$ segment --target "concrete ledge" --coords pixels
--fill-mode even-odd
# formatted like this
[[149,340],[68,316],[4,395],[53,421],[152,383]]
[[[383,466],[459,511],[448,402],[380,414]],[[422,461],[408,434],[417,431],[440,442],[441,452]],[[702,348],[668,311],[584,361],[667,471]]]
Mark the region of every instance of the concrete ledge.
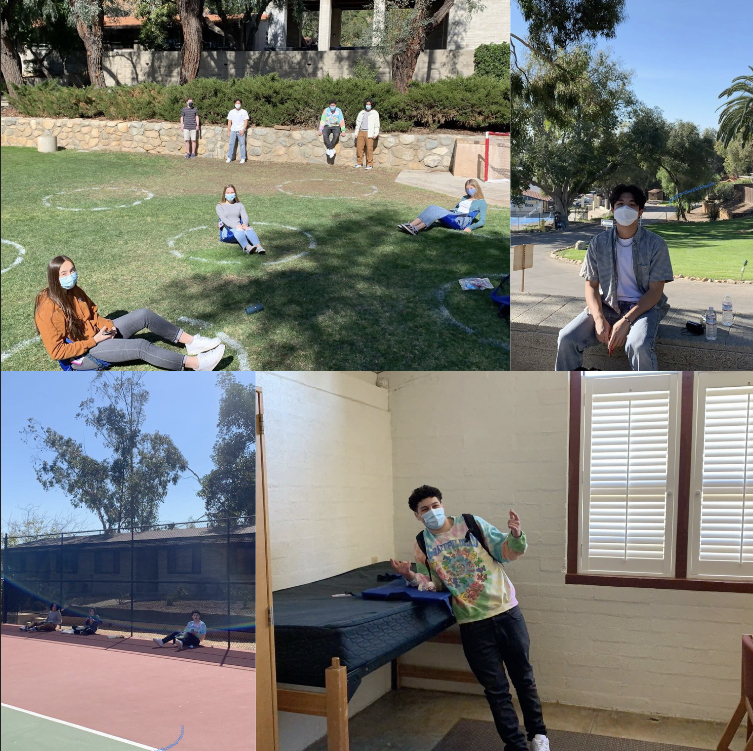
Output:
[[[656,348],[660,368],[668,370],[744,370],[753,368],[753,315],[737,314],[731,328],[719,326],[717,340],[709,343],[704,336],[691,335],[685,328],[686,320],[699,320],[700,311],[672,308],[660,325]],[[574,297],[524,293],[512,293],[511,340],[511,370],[553,370],[556,356],[557,339],[560,329],[584,310],[584,300]],[[631,370],[628,360],[622,348],[610,357],[606,346],[601,344],[584,352],[584,367],[605,370]]]

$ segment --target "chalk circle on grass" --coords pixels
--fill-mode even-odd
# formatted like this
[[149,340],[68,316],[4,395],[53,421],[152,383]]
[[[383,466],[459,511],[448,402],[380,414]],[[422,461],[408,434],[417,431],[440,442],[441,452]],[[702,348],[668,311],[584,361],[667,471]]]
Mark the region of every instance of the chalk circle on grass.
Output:
[[22,341],[13,346],[1,354],[0,358],[0,362],[4,362],[11,357],[17,354],[29,346],[38,342],[41,342],[41,336],[37,336],[32,338]]
[[[147,190],[136,188],[108,187],[96,187],[83,188],[59,192],[51,194],[42,198],[43,204],[47,207],[68,211],[102,211],[116,209],[127,208],[137,206],[153,198],[154,194]],[[81,207],[70,207],[53,204],[52,200],[57,196],[67,195],[91,191],[105,191],[107,190],[143,194],[143,196],[137,200],[130,203],[117,204],[108,206],[100,206],[87,208]]]
[[12,246],[17,251],[15,260],[8,266],[2,269],[0,273],[4,274],[23,261],[26,251],[26,249],[21,245],[10,240],[2,239],[2,244]]
[[[223,331],[216,331],[216,336],[228,347],[236,351],[240,371],[250,371],[248,355],[247,351],[240,342],[232,338]],[[206,321],[181,316],[177,319],[181,323],[186,323],[195,328],[202,329],[211,327],[211,323]]]
[[[460,329],[472,336],[477,337],[480,343],[492,346],[508,352],[510,351],[510,343],[492,339],[487,337],[483,338],[477,331],[456,319],[450,312],[445,304],[447,293],[458,284],[458,280],[454,280],[443,285],[435,292],[439,307],[439,311],[440,317],[443,321]],[[506,274],[479,274],[478,278],[500,279],[506,276]]]
[[[345,184],[357,185],[361,188],[369,188],[369,191],[359,195],[343,196],[324,195],[320,194],[310,195],[298,193],[285,189],[285,186],[295,183],[305,183],[314,182],[321,183],[332,182],[321,178],[305,178],[307,179],[293,180],[286,181],[276,186],[277,190],[285,194],[296,197],[309,198],[313,198],[327,200],[350,199],[354,198],[369,197],[374,195],[379,191],[376,186],[353,181],[345,181]],[[341,180],[337,184],[344,184]]]
[[[308,239],[308,250],[303,251],[293,255],[278,260],[266,261],[261,265],[268,266],[273,266],[286,263],[308,255],[310,251],[316,248],[317,244],[312,234],[299,228],[277,223],[265,222],[254,222],[252,226],[269,226],[300,233]],[[187,255],[175,249],[175,242],[191,232],[209,229],[207,225],[202,225],[188,229],[181,233],[168,239],[167,244],[174,256],[202,262],[239,265],[243,262],[240,260],[226,260],[206,258],[197,256]]]

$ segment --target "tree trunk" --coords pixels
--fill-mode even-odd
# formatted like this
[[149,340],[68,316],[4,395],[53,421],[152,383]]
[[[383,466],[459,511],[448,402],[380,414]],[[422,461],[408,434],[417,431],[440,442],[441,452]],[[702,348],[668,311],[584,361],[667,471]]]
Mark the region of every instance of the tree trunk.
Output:
[[183,42],[181,54],[181,67],[179,83],[183,85],[197,77],[199,68],[202,48],[202,3],[198,0],[178,0],[177,6],[183,33]]
[[75,14],[75,0],[69,0],[70,6],[74,10],[77,31],[85,46],[87,58],[87,67],[91,85],[98,88],[106,88],[105,80],[102,66],[103,58],[103,43],[104,13],[102,0],[97,0],[96,11],[89,24],[79,14]]
[[6,83],[11,94],[15,93],[15,87],[19,87],[23,85],[23,79],[20,58],[10,34],[10,20],[16,4],[15,0],[10,1],[2,7],[1,34],[1,65],[2,75]]
[[569,192],[564,192],[560,190],[556,190],[552,191],[548,191],[554,201],[554,210],[560,212],[562,224],[565,229],[569,227],[568,213],[568,209],[570,194]]

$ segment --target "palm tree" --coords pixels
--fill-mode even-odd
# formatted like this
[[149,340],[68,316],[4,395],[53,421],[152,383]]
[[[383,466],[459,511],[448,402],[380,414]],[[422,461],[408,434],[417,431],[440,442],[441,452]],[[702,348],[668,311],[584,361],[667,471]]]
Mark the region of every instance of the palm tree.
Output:
[[[743,148],[749,139],[753,138],[753,75],[746,75],[733,78],[732,86],[724,90],[717,98],[728,97],[737,94],[735,98],[728,101],[718,109],[724,108],[719,118],[719,130],[716,139],[726,146],[739,135],[742,139]],[[748,66],[753,73],[753,66]]]

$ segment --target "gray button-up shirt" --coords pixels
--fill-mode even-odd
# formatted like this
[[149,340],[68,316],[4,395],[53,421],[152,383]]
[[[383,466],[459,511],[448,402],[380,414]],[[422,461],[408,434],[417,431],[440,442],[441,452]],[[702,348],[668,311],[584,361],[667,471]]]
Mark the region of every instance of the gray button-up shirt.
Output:
[[[617,292],[618,282],[616,239],[616,229],[613,227],[591,239],[580,273],[585,280],[600,282],[602,300],[614,310],[619,312],[619,304]],[[663,238],[639,226],[633,238],[632,250],[633,258],[633,267],[638,287],[642,295],[649,291],[649,282],[672,282],[674,277],[667,245]],[[656,306],[665,310],[669,309],[668,298],[663,294]]]

